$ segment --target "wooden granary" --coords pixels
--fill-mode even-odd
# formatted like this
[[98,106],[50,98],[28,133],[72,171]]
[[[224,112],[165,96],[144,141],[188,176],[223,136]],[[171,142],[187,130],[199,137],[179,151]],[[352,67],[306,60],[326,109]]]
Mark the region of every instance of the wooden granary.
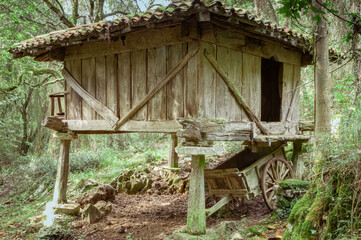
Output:
[[64,63],[63,75],[66,83],[64,93],[52,94],[51,115],[44,122],[45,126],[56,131],[62,143],[56,189],[57,202],[66,201],[67,166],[70,141],[78,134],[98,134],[138,132],[158,132],[172,134],[175,143],[175,134],[184,139],[182,152],[192,155],[193,178],[190,193],[190,209],[196,207],[202,209],[196,214],[188,212],[188,233],[201,234],[205,232],[204,195],[202,159],[206,155],[214,153],[211,141],[243,141],[257,152],[257,146],[270,145],[274,142],[301,141],[308,139],[299,133],[299,92],[301,67],[311,64],[308,41],[304,36],[286,28],[282,28],[257,18],[246,11],[228,7],[219,2],[206,3],[201,0],[188,1],[175,1],[165,8],[160,8],[125,18],[95,23],[49,33],[19,43],[9,50],[15,58],[31,56],[37,61],[59,61]]

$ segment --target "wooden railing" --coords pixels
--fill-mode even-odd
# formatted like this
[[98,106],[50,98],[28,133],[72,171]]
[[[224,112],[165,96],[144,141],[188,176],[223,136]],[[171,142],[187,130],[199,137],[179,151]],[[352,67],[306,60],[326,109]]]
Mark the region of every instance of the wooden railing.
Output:
[[61,93],[53,93],[49,95],[51,103],[50,106],[50,110],[51,116],[55,116],[55,101],[57,102],[58,110],[56,114],[56,116],[64,116],[65,114],[62,107],[61,98],[64,98],[65,95],[64,92],[59,92]]

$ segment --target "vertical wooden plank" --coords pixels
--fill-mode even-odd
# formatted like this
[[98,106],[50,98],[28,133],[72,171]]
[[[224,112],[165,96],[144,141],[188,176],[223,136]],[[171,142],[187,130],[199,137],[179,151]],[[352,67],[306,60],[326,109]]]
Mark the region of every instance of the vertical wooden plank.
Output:
[[[106,64],[105,63],[105,57],[103,56],[98,56],[100,57],[96,57],[96,81],[97,85],[96,92],[96,99],[105,104],[106,102],[106,85],[107,81],[106,80],[105,68]],[[101,120],[103,119],[98,113],[97,118],[97,119]]]
[[[215,94],[216,92],[215,110],[216,118],[223,118],[228,121],[230,117],[230,103],[232,99],[232,93],[230,92],[228,87],[222,78],[218,73],[216,76],[216,81]],[[217,52],[216,50],[217,57],[216,59],[220,67],[225,73],[228,77],[229,76],[229,72],[233,70],[230,69],[230,49],[229,49],[225,47],[217,46]]]
[[210,118],[215,117],[215,96],[216,76],[216,72],[203,54],[205,50],[214,57],[216,57],[216,45],[201,41],[200,44],[199,56],[198,67],[199,95],[200,95],[199,100],[199,117]]
[[[242,94],[247,102],[251,109],[257,117],[261,118],[261,57],[260,57],[245,53],[243,53],[243,71]],[[243,111],[242,120],[250,121],[247,116]]]
[[[72,116],[70,116],[70,109],[71,97],[71,93],[72,89],[71,88],[67,83],[68,82],[64,81],[65,87],[64,85],[65,93],[64,101],[65,103],[65,118],[67,119],[71,119]],[[66,61],[64,64],[65,68],[72,74],[72,61]]]
[[[167,90],[167,119],[170,120],[176,119],[178,117],[184,117],[184,83],[183,78],[184,74],[184,70],[181,70],[173,79],[168,82],[166,86]],[[181,60],[183,56],[183,49],[182,44],[172,45],[168,46],[168,55],[167,68],[167,72],[170,72],[177,64]]]
[[290,106],[291,96],[292,98],[292,92],[291,92],[293,85],[293,77],[294,75],[293,70],[293,66],[292,64],[284,63],[283,65],[283,69],[282,80],[283,78],[282,85],[282,114],[281,118],[284,122],[285,119]]
[[122,118],[126,113],[130,111],[131,107],[131,61],[130,52],[126,52],[124,53],[118,54],[118,73],[117,71],[118,79],[118,106],[119,110],[118,117]]
[[107,82],[106,89],[107,94],[106,95],[106,106],[109,107],[117,116],[117,97],[118,93],[117,88],[117,56],[113,54],[111,55],[107,55],[106,58],[106,80]]
[[[295,94],[292,105],[292,108],[290,113],[289,120],[292,122],[299,122],[299,98],[300,90],[299,88],[292,92],[292,94]],[[293,74],[294,72],[293,79],[293,85],[292,90],[300,86],[301,84],[301,67],[297,65],[293,65]]]
[[[231,50],[230,53],[230,63],[229,61],[230,68],[229,77],[233,82],[237,89],[241,92],[242,88],[242,75],[243,71],[242,66],[243,60],[243,56],[242,52]],[[230,113],[229,120],[232,121],[241,121],[243,117],[243,110],[242,108],[233,95],[231,93],[230,110],[231,108]]]
[[[147,54],[147,50],[138,50],[140,51],[135,51],[131,53],[131,57],[132,79],[132,104],[133,106],[137,104],[142,101],[142,99],[146,96],[147,90],[147,60],[146,56]],[[147,120],[147,104],[144,105],[134,116],[132,119],[135,120]]]
[[[88,58],[82,60],[82,87],[89,92],[92,96],[96,97],[96,93],[95,64],[95,58]],[[83,99],[82,104],[83,120],[92,120],[96,119],[96,113]]]
[[[184,95],[185,99],[185,117],[190,117],[194,118],[198,117],[199,100],[198,83],[198,55],[196,55],[188,62],[184,69],[184,80],[185,88],[184,86],[185,91]],[[197,47],[197,43],[195,42],[190,42],[185,44],[187,47],[187,53],[191,51]]]
[[[67,111],[67,119],[72,120],[81,120],[82,118],[82,98],[69,86],[67,86],[67,101],[66,105]],[[81,72],[82,74],[81,63],[81,58],[76,60],[69,61],[65,64],[67,68],[76,81],[80,84],[82,84],[82,79]],[[70,69],[68,69],[69,66]]]
[[[162,80],[167,73],[167,51],[166,46],[156,48],[148,49],[148,89],[151,90]],[[149,100],[148,105],[148,120],[152,121],[153,120],[167,120],[166,110],[167,106],[166,99],[166,87],[164,87],[160,90],[154,96],[154,97]]]

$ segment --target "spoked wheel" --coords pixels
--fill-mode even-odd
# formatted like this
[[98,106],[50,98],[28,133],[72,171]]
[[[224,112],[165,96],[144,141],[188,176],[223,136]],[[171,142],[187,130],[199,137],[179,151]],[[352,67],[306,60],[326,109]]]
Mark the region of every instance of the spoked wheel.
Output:
[[268,161],[264,168],[262,177],[261,186],[262,193],[266,204],[270,210],[274,210],[275,205],[275,201],[273,199],[276,189],[279,188],[278,182],[286,179],[293,178],[293,172],[290,164],[284,158],[278,157],[274,157]]

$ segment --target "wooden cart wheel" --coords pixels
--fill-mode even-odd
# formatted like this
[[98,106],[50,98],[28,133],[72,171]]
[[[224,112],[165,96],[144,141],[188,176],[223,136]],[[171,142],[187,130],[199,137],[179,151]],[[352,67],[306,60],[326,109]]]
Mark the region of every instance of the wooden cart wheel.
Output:
[[272,199],[275,193],[275,189],[279,187],[278,182],[286,179],[293,178],[293,171],[290,164],[284,158],[278,157],[274,157],[268,161],[264,168],[262,176],[261,187],[262,193],[266,204],[270,210],[274,210],[275,204],[274,200]]

